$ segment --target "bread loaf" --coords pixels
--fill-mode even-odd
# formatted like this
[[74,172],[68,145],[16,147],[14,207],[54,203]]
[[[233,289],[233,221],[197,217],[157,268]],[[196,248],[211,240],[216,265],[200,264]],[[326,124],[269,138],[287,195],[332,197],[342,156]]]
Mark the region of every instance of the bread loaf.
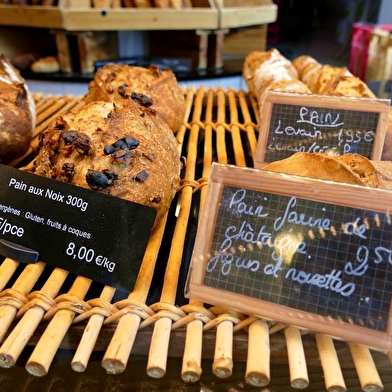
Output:
[[[273,48],[266,52],[256,51],[250,53],[245,59],[243,63],[242,72],[243,77],[248,86],[249,92],[255,96],[260,101],[267,90],[270,90],[273,83],[284,81],[291,81],[287,83],[287,87],[291,86],[296,91],[309,91],[299,79],[297,71],[290,61],[286,58],[276,49]],[[288,89],[284,91],[293,91]]]
[[280,54],[277,49],[273,48],[268,51],[262,52],[252,52],[245,58],[242,71],[243,77],[248,86],[249,92],[256,97],[261,105],[265,97],[266,90],[275,90],[277,86],[276,82],[291,81],[291,83],[282,83],[288,86],[282,87],[276,91],[296,92],[341,96],[347,96],[369,98],[375,98],[374,94],[364,82],[350,73],[346,67],[337,67],[327,64],[323,65],[311,56],[303,55],[297,57],[292,62]]
[[338,156],[332,156],[320,153],[314,153],[298,152],[289,157],[279,161],[272,162],[263,168],[265,170],[314,178],[318,179],[372,187],[377,188],[392,189],[392,162],[387,162],[371,161],[365,157],[357,154],[346,154]]
[[368,98],[376,98],[375,94],[369,88],[364,81],[355,76],[345,67],[335,67],[328,64],[323,65],[310,56],[302,55],[293,60],[293,65],[296,69],[301,80],[303,82],[308,86],[312,93],[316,94],[320,94],[340,96],[346,96]]
[[60,70],[60,66],[59,62],[57,58],[53,56],[48,56],[46,57],[40,58],[33,62],[30,66],[31,71],[35,73],[52,73],[59,72]]
[[392,108],[390,107],[387,120],[385,135],[382,153],[381,158],[381,160],[386,161],[392,161]]
[[101,68],[95,73],[94,78],[89,85],[89,90],[84,97],[85,102],[102,101],[111,102],[128,98],[135,92],[144,94],[152,99],[152,107],[157,113],[167,124],[173,132],[177,131],[183,122],[186,108],[186,104],[184,94],[180,87],[174,74],[171,70],[162,70],[154,65],[147,68],[136,66],[130,66],[126,64],[118,64],[110,63]]
[[181,166],[177,140],[166,124],[144,100],[138,98],[115,102],[92,102],[77,111],[69,111],[57,116],[40,136],[40,151],[34,162],[34,173],[121,198],[157,209],[157,222],[166,214],[178,188]]
[[298,75],[299,79],[303,81],[305,83],[307,83],[309,78],[311,77],[313,73],[318,71],[321,67],[321,65],[317,60],[310,56],[306,55],[302,55],[295,58],[292,62],[293,66],[296,68]]
[[26,153],[30,145],[36,120],[36,113],[35,104],[26,82],[21,76],[18,70],[13,67],[11,63],[5,56],[1,55],[0,58],[0,163],[9,163]]

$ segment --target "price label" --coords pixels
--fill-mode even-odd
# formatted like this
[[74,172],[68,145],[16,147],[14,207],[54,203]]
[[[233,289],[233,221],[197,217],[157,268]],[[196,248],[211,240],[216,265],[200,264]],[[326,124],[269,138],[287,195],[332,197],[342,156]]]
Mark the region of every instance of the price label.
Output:
[[287,158],[297,152],[326,153],[332,155],[341,155],[349,153],[357,153],[374,160],[379,160],[381,156],[389,110],[389,100],[342,97],[333,97],[317,95],[276,92],[270,91],[267,95],[263,105],[259,137],[254,166],[261,169],[267,163]]
[[[18,170],[4,165],[0,165],[0,179],[2,186],[0,197],[0,250],[3,255],[22,261],[40,260],[79,275],[85,276],[95,281],[126,291],[133,289],[156,216],[155,209],[97,192]],[[37,256],[33,257],[33,250]]]
[[186,296],[204,301],[209,304],[231,308],[247,314],[254,315],[387,351],[392,348],[392,250],[391,196],[390,191],[324,181],[226,165],[213,164],[203,210],[200,219],[186,289]]

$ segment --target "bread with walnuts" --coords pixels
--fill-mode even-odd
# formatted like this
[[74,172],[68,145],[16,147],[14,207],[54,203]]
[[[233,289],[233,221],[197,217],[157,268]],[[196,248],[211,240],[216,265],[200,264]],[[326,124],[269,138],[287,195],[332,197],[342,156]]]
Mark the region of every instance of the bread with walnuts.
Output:
[[54,118],[48,128],[40,134],[38,155],[34,161],[33,173],[118,197],[154,208],[157,212],[156,223],[166,214],[179,186],[181,166],[178,143],[173,133],[162,119],[158,116],[142,95],[137,98],[115,102],[92,102],[76,111],[67,111]]
[[35,103],[25,80],[20,74],[18,70],[11,64],[10,60],[1,54],[0,59],[0,163],[6,164],[24,155],[29,148],[36,121],[36,112]]
[[186,108],[185,96],[183,91],[180,87],[174,73],[170,70],[161,70],[159,67],[152,65],[148,67],[132,66],[121,63],[109,63],[98,70],[95,74],[93,79],[89,84],[89,89],[83,100],[87,102],[100,101],[111,102],[128,98],[134,93],[140,93],[146,95],[152,99],[152,107],[161,118],[166,122],[170,129],[174,132],[178,130],[183,122]]

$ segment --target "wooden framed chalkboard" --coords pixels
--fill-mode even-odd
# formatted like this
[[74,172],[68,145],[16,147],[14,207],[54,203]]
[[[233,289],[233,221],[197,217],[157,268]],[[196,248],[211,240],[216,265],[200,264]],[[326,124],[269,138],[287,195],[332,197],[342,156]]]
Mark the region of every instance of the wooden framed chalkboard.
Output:
[[254,167],[261,168],[267,163],[287,158],[297,152],[321,152],[336,155],[340,155],[348,153],[357,153],[370,159],[377,160],[381,157],[389,108],[389,100],[318,95],[277,92],[269,91],[262,108],[257,150],[255,158]]
[[201,214],[185,292],[186,297],[198,299],[208,304],[220,306],[316,332],[386,351],[392,348],[392,308],[392,195],[390,191],[332,182],[214,163],[212,168],[203,210]]

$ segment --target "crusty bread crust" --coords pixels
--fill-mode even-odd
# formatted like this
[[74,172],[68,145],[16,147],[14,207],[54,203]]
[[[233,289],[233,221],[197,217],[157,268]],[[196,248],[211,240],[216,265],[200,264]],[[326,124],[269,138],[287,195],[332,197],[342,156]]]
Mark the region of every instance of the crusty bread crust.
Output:
[[308,86],[312,93],[339,96],[346,96],[368,98],[375,98],[375,94],[369,88],[364,81],[355,76],[345,67],[335,67],[328,64],[323,65],[310,56],[302,55],[293,60],[292,62],[298,73],[300,80]]
[[71,111],[65,112],[54,119],[49,126],[40,136],[40,151],[34,163],[36,174],[44,176],[86,188],[95,190],[154,208],[158,211],[156,223],[163,217],[169,208],[179,186],[181,166],[178,143],[172,132],[159,116],[150,108],[141,105],[130,99],[115,103],[109,102],[92,102],[75,112]]
[[26,153],[30,145],[33,131],[35,127],[36,115],[35,103],[25,81],[21,76],[18,70],[13,67],[10,62],[5,56],[1,55],[0,58],[0,163],[8,163]]
[[325,180],[385,189],[392,189],[392,162],[371,161],[365,157],[357,154],[346,154],[338,156],[332,156],[320,153],[316,153],[298,152],[289,157],[279,161],[272,162],[263,168],[265,170],[308,177]]
[[387,120],[385,135],[382,154],[381,156],[381,160],[386,161],[392,161],[392,108],[390,107]]
[[126,64],[118,64],[110,63],[101,68],[95,73],[94,78],[89,85],[89,90],[84,97],[85,102],[102,101],[111,102],[127,98],[134,92],[144,94],[151,98],[153,102],[152,107],[174,133],[178,130],[183,122],[186,108],[186,105],[184,93],[180,87],[174,74],[171,70],[162,70],[154,65],[147,68],[136,66],[130,66]]
[[299,82],[298,74],[295,68],[290,61],[286,58],[276,49],[273,48],[266,52],[256,51],[252,52],[244,59],[242,70],[243,77],[247,84],[250,92],[252,94],[258,98],[262,96],[266,90],[270,88],[271,84],[276,82],[285,80],[291,82],[295,81]]

